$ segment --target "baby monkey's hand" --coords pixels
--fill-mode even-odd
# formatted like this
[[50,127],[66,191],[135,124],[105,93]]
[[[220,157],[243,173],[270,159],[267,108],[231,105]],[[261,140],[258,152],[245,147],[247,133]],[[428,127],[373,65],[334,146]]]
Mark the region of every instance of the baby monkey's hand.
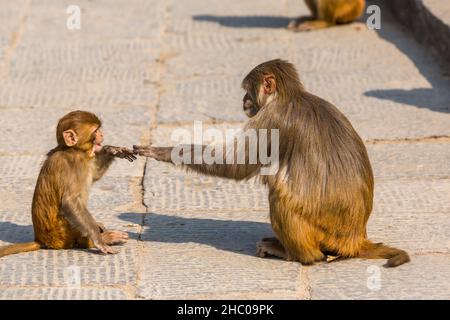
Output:
[[113,156],[116,157],[123,159],[127,159],[128,161],[132,162],[138,158],[134,155],[134,151],[125,147],[105,146],[103,148],[104,152]]

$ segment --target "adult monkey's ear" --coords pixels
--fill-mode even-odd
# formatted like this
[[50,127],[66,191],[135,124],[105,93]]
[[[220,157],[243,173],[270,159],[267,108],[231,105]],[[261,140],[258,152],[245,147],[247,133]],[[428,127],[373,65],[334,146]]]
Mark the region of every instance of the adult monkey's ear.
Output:
[[78,137],[75,131],[71,129],[64,131],[63,134],[64,141],[66,145],[66,146],[71,147],[77,144],[78,140]]
[[276,90],[276,83],[275,76],[272,74],[268,74],[270,75],[265,75],[263,80],[264,92],[266,94],[271,94],[275,92]]

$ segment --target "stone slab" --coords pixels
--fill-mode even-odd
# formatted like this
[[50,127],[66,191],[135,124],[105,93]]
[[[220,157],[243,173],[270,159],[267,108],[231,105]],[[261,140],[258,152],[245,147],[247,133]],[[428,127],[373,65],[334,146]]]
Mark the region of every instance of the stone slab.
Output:
[[417,299],[439,299],[446,300],[450,298],[450,284],[448,277],[450,270],[450,255],[427,255],[411,256],[412,262],[396,268],[388,269],[381,266],[385,261],[377,260],[356,262],[356,260],[341,261],[308,268],[308,274],[310,281],[312,299]]
[[60,288],[56,287],[32,288],[19,288],[9,287],[1,289],[0,298],[2,300],[119,300],[130,299],[130,297],[125,290],[113,288],[71,288],[64,287]]
[[115,255],[106,255],[98,254],[93,251],[83,250],[43,250],[3,257],[0,266],[0,286],[4,287],[7,286],[69,286],[74,284],[83,286],[98,285],[104,286],[113,285],[130,285],[132,286],[136,284],[136,244],[130,241],[127,245],[119,248],[119,253]]
[[[226,220],[206,217],[202,214],[191,213],[190,217],[172,216],[166,216],[162,214],[149,214],[144,222],[146,226],[142,236],[144,247],[143,260],[153,262],[146,267],[146,271],[140,280],[139,287],[139,296],[148,299],[157,299],[199,297],[226,297],[232,295],[242,295],[250,299],[255,296],[266,294],[275,299],[279,296],[294,296],[298,299],[307,298],[304,275],[301,271],[301,265],[273,259],[261,259],[254,256],[256,242],[262,235],[270,235],[270,226],[266,223],[245,220],[243,215]],[[274,274],[273,269],[280,271]]]

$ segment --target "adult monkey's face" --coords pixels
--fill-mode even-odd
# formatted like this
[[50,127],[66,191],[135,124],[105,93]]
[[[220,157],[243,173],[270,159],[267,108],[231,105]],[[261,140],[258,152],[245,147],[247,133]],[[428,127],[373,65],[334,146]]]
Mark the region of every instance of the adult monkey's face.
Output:
[[258,113],[259,109],[258,105],[255,103],[251,97],[251,96],[248,92],[244,95],[243,102],[243,109],[246,115],[250,118],[254,116]]
[[[249,118],[254,117],[258,113],[261,108],[265,106],[273,100],[275,96],[276,92],[276,87],[275,76],[272,74],[267,74],[260,77],[247,77],[244,81],[243,86],[246,91],[243,100],[243,107],[244,111]],[[256,71],[252,71],[251,75],[252,73],[256,73]]]

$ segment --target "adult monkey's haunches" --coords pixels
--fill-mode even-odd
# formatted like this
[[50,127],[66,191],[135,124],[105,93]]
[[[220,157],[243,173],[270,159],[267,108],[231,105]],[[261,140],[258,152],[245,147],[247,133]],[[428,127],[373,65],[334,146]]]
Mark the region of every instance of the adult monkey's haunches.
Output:
[[311,16],[306,18],[300,18],[290,22],[287,28],[294,31],[308,31],[325,28],[340,24],[350,23],[359,19],[364,12],[365,6],[365,0],[304,0],[311,13]]
[[[345,116],[332,104],[306,91],[301,84],[295,67],[290,63],[280,60],[273,60],[261,64],[253,69],[244,79],[242,85],[246,92],[243,102],[244,111],[250,118],[244,129],[279,129],[279,170],[273,175],[261,176],[261,181],[269,187],[270,218],[275,238],[264,239],[257,244],[257,256],[273,255],[288,260],[309,264],[326,259],[326,253],[345,258],[354,257],[373,259],[383,258],[388,259],[387,266],[392,267],[408,262],[409,258],[405,251],[374,243],[367,239],[366,225],[372,209],[374,180],[366,149],[361,139]],[[204,174],[241,180],[258,174],[263,165],[261,163],[253,164],[248,163],[248,149],[246,149],[246,164],[184,164],[184,166]],[[171,163],[172,147],[134,146],[135,153]]]

